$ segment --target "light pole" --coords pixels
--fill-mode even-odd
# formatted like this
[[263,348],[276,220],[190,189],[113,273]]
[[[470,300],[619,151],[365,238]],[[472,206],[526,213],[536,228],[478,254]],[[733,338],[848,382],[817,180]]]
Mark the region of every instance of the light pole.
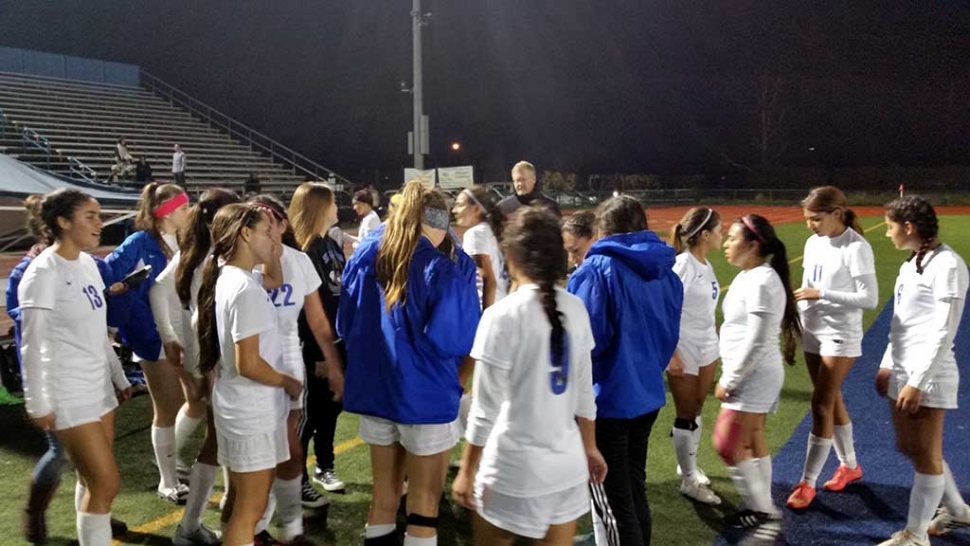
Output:
[[427,15],[421,12],[421,0],[413,0],[411,15],[412,19],[413,43],[413,80],[411,90],[413,97],[413,129],[409,139],[409,148],[414,157],[414,168],[418,170],[424,170],[424,154],[428,153],[429,141],[429,124],[428,119],[423,113],[422,51],[422,28],[426,23]]

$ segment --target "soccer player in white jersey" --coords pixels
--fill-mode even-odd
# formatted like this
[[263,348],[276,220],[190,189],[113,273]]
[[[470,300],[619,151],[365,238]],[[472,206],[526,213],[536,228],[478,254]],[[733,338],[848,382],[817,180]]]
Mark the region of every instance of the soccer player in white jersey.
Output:
[[939,239],[937,217],[931,205],[920,196],[906,196],[893,201],[886,208],[887,235],[897,249],[911,251],[911,256],[901,265],[894,292],[895,304],[888,345],[877,378],[877,390],[890,398],[897,448],[912,461],[915,472],[906,527],[879,546],[929,546],[928,534],[941,535],[960,527],[970,526],[970,510],[962,498],[950,469],[943,457],[943,430],[945,411],[957,408],[959,373],[953,346],[965,305],[969,283],[967,265],[961,257]]
[[878,303],[878,292],[873,253],[854,212],[848,208],[845,196],[841,190],[832,186],[813,188],[802,203],[807,226],[814,233],[805,243],[802,286],[795,292],[802,326],[802,341],[806,362],[814,387],[812,402],[812,424],[802,476],[788,498],[787,505],[794,509],[806,509],[816,497],[816,482],[834,444],[840,464],[833,477],[823,485],[826,491],[842,491],[848,484],[862,479],[862,469],[856,460],[851,421],[842,398],[841,385],[861,353],[863,309],[875,309]]
[[[744,509],[726,518],[726,523],[735,527],[754,527],[781,517],[770,496],[772,466],[764,432],[765,416],[776,410],[784,380],[783,360],[793,365],[797,339],[800,335],[796,305],[790,288],[789,267],[786,248],[766,219],[757,215],[747,215],[732,224],[724,244],[726,261],[742,270],[731,283],[722,303],[723,321],[720,332],[720,352],[722,363],[722,374],[714,393],[722,403],[714,432],[714,446],[729,467],[733,482],[744,504]],[[779,349],[779,335],[784,339],[784,355]]]
[[77,468],[78,480],[75,499],[77,534],[81,546],[107,546],[112,540],[110,517],[111,505],[120,488],[120,477],[112,451],[116,406],[130,396],[130,387],[108,338],[103,280],[94,259],[83,251],[98,247],[102,225],[99,203],[84,192],[61,188],[47,195],[28,215],[40,218],[46,229],[46,238],[52,243],[28,267],[18,289],[22,326],[21,356],[23,364],[25,407],[34,424],[43,430],[54,432]]
[[[512,216],[503,243],[509,268],[519,287],[515,293],[487,309],[481,320],[471,354],[477,361],[474,378],[475,397],[472,403],[461,470],[452,487],[455,500],[477,513],[474,524],[476,544],[512,545],[518,535],[543,545],[572,545],[577,519],[590,510],[587,480],[602,483],[608,468],[595,443],[595,398],[593,394],[591,352],[594,341],[584,302],[555,285],[566,276],[566,259],[558,218],[541,209],[523,208]],[[537,254],[534,249],[549,249]]]
[[508,291],[508,281],[503,255],[499,248],[505,216],[493,201],[484,186],[476,185],[462,190],[455,199],[452,211],[458,226],[466,229],[462,237],[462,248],[475,262],[477,269],[477,289],[483,310],[505,297]]
[[678,347],[667,369],[668,383],[677,410],[672,435],[678,466],[678,472],[682,477],[681,492],[687,497],[706,504],[720,504],[721,499],[708,488],[711,482],[697,466],[696,457],[702,433],[702,412],[704,403],[713,384],[719,352],[715,316],[720,287],[714,271],[706,256],[710,252],[720,248],[722,241],[722,229],[719,215],[709,207],[691,208],[671,231],[670,243],[678,254],[673,268],[683,284],[684,300],[681,317]]
[[264,210],[251,205],[232,204],[218,210],[212,224],[212,258],[205,264],[198,299],[198,335],[201,372],[206,373],[218,367],[212,400],[218,446],[218,461],[229,468],[230,487],[228,500],[221,516],[226,527],[223,543],[228,546],[253,545],[256,524],[264,513],[277,466],[289,459],[286,423],[291,401],[302,395],[302,382],[285,371],[275,306],[253,272],[256,266],[278,260],[277,242],[271,233],[272,222]]
[[[204,375],[199,372],[199,360],[197,336],[197,302],[203,267],[211,247],[210,228],[216,212],[225,205],[239,202],[239,196],[227,189],[213,188],[203,193],[197,204],[191,208],[185,230],[180,240],[180,249],[157,278],[149,293],[153,317],[168,360],[180,368],[187,405],[208,404],[214,377],[212,373]],[[192,464],[189,479],[189,490],[182,518],[172,540],[174,546],[207,546],[221,544],[221,532],[209,528],[202,521],[218,470],[216,436],[211,406],[206,411],[206,433],[196,461]],[[173,311],[181,313],[181,332],[176,333],[170,317]],[[187,421],[187,413],[182,420],[176,419],[176,437],[187,432],[178,425]],[[170,303],[173,297],[177,303],[174,310]]]

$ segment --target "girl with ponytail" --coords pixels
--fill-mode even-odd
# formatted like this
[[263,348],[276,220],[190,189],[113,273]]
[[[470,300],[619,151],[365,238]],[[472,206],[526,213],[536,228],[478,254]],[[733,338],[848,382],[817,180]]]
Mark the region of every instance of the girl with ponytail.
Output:
[[707,207],[697,207],[689,210],[672,231],[670,243],[678,254],[673,269],[682,282],[684,299],[680,320],[680,335],[677,349],[667,368],[668,383],[676,408],[672,437],[678,462],[677,473],[682,477],[681,492],[689,498],[705,504],[720,504],[721,500],[709,487],[711,481],[697,466],[696,458],[702,435],[702,420],[703,406],[713,385],[719,351],[715,317],[720,288],[714,269],[705,256],[720,247],[722,242],[722,227],[718,213]]
[[515,293],[484,311],[471,355],[475,360],[474,393],[461,468],[452,488],[455,500],[475,513],[476,544],[512,544],[517,535],[552,545],[572,545],[577,519],[590,510],[587,482],[602,483],[608,468],[595,443],[595,410],[590,353],[594,339],[583,301],[556,286],[566,277],[566,258],[558,218],[539,208],[524,207],[513,215],[502,242],[511,274],[519,286]]
[[475,287],[475,263],[460,249],[455,249],[453,259],[435,249],[448,237],[449,213],[442,193],[425,189],[419,181],[411,181],[403,189],[401,204],[389,221],[362,241],[344,268],[337,319],[337,334],[348,347],[343,406],[350,412],[361,414],[359,436],[370,445],[373,480],[373,498],[365,532],[367,546],[396,544],[395,521],[406,469],[409,486],[407,501],[408,523],[406,544],[436,544],[438,506],[450,451],[458,441],[457,419],[462,388],[458,376],[459,362],[469,353],[481,313]]
[[230,485],[227,502],[221,518],[226,525],[224,545],[251,545],[257,523],[264,514],[277,465],[289,459],[286,423],[291,401],[302,394],[302,381],[284,373],[283,354],[274,306],[253,270],[259,264],[270,264],[280,258],[279,243],[271,232],[273,222],[263,208],[242,204],[230,204],[217,211],[212,226],[212,258],[205,263],[198,298],[198,338],[200,350],[200,369],[204,374],[216,369],[216,381],[211,395],[218,446],[218,462],[228,468]]
[[911,251],[911,255],[901,266],[895,285],[893,316],[888,345],[877,376],[877,390],[889,399],[898,448],[913,464],[915,472],[906,527],[879,546],[928,546],[928,535],[941,535],[962,527],[970,526],[970,510],[961,496],[953,475],[943,456],[943,430],[946,410],[957,409],[960,374],[954,353],[954,342],[964,310],[970,280],[965,260],[939,239],[937,215],[930,203],[922,197],[911,195],[893,201],[886,206],[887,235],[897,249]]
[[[147,280],[128,293],[112,298],[113,314],[123,342],[131,348],[144,373],[153,404],[152,442],[160,477],[157,492],[159,497],[176,504],[184,502],[189,490],[178,481],[176,455],[183,447],[178,444],[176,430],[185,397],[181,388],[179,364],[168,357],[175,345],[165,351],[154,320],[149,297],[149,291],[178,248],[178,234],[186,227],[189,213],[189,198],[178,185],[150,183],[143,189],[135,221],[136,232],[132,234],[105,259],[112,283],[145,266],[152,266]],[[177,332],[181,331],[181,316],[176,301],[170,303],[170,319]],[[190,417],[196,424],[203,411],[196,404]],[[181,412],[184,420],[187,413]]]
[[[211,247],[210,227],[217,211],[226,205],[239,202],[239,196],[227,189],[213,188],[203,193],[198,203],[190,209],[186,227],[180,238],[180,249],[157,278],[149,293],[153,317],[168,360],[180,364],[179,370],[185,402],[176,419],[176,445],[184,444],[198,426],[202,418],[206,419],[205,437],[196,461],[192,466],[188,482],[189,488],[183,515],[173,540],[177,544],[189,544],[202,545],[219,543],[219,533],[203,524],[202,519],[218,470],[216,436],[211,408],[208,405],[214,376],[200,373],[197,337],[197,304],[203,266]],[[171,319],[173,312],[181,313],[181,331],[176,332]]]
[[[722,404],[714,432],[714,446],[729,468],[732,478],[746,508],[726,518],[726,522],[733,527],[751,527],[782,517],[770,496],[771,460],[764,437],[765,415],[776,410],[784,379],[783,361],[793,365],[800,327],[794,298],[790,286],[786,247],[767,220],[759,215],[747,215],[732,223],[724,244],[726,261],[742,270],[732,282],[722,302],[724,320],[720,330],[720,353],[723,373],[714,392]],[[778,350],[778,335],[783,337],[784,352]]]
[[805,243],[801,286],[795,293],[802,326],[802,341],[806,362],[814,387],[812,399],[812,425],[802,476],[789,497],[787,505],[795,509],[806,509],[816,496],[816,482],[834,444],[840,463],[833,477],[823,485],[826,491],[842,491],[848,484],[862,479],[862,471],[856,460],[851,421],[842,398],[841,385],[861,353],[863,330],[863,310],[876,308],[878,301],[878,292],[873,253],[854,212],[848,208],[845,196],[841,190],[832,186],[813,188],[802,202],[807,227],[814,233]]
[[477,272],[477,285],[479,296],[483,310],[506,296],[508,292],[508,285],[504,259],[499,249],[505,217],[489,194],[488,190],[482,185],[474,185],[462,190],[456,198],[452,209],[457,225],[466,229],[462,239],[462,249],[476,262]]

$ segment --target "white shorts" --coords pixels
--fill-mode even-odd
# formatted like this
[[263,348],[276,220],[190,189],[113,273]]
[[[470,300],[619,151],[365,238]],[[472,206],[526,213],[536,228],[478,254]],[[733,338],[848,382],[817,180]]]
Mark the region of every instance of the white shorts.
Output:
[[774,364],[761,364],[744,379],[741,385],[726,401],[721,404],[722,408],[743,412],[763,414],[776,412],[780,395],[784,382],[784,364],[779,362]]
[[[958,403],[959,375],[955,379],[951,377],[937,378],[929,382],[926,389],[922,394],[920,400],[920,406],[929,408],[942,409],[958,409]],[[896,400],[900,391],[908,384],[909,376],[905,371],[894,369],[893,376],[889,381],[887,394],[890,399]]]
[[717,337],[711,342],[701,345],[689,342],[685,342],[679,343],[677,348],[684,366],[684,374],[694,376],[699,375],[699,370],[712,364],[719,358],[719,347]]
[[450,450],[458,443],[459,433],[457,420],[453,422],[444,424],[410,425],[400,424],[384,419],[371,416],[361,415],[359,422],[359,436],[365,442],[372,445],[387,446],[398,443],[409,453],[419,456],[426,456],[440,453]]
[[494,526],[519,536],[534,539],[543,539],[551,526],[564,524],[577,520],[590,510],[590,498],[588,486],[585,482],[565,490],[535,497],[523,498],[505,495],[476,482],[475,487],[475,498],[478,514],[484,519]]
[[274,431],[244,436],[227,436],[217,430],[218,458],[218,463],[237,473],[252,472],[274,468],[279,464],[290,459],[287,431],[285,423]]
[[855,340],[842,338],[838,336],[824,335],[819,335],[803,330],[802,333],[802,346],[804,352],[824,356],[857,358],[862,355],[861,344],[861,339]]
[[53,409],[55,420],[54,426],[55,430],[63,430],[95,422],[100,422],[102,417],[118,407],[117,396],[110,380],[106,385],[104,395],[101,399],[85,404],[60,407],[55,403]]
[[138,363],[147,361],[148,362],[157,362],[165,359],[164,346],[161,347],[157,356],[157,357],[153,359],[144,358],[133,352],[132,353],[132,362]]

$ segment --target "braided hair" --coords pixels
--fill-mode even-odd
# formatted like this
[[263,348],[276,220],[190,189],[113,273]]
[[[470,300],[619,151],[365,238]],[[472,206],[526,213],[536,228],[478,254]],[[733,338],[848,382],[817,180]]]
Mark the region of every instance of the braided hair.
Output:
[[923,259],[937,238],[939,230],[938,220],[935,211],[930,203],[923,197],[916,195],[908,195],[894,200],[885,206],[886,217],[891,221],[899,224],[910,223],[916,231],[920,238],[920,246],[907,260],[917,259],[915,263],[918,274],[923,274]]

